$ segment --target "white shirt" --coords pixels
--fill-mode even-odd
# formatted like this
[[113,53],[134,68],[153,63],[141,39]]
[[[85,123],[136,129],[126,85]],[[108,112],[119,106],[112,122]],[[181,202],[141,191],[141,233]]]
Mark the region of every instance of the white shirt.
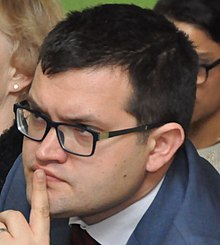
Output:
[[69,224],[80,224],[81,228],[86,230],[90,235],[92,237],[98,242],[102,245],[111,245],[113,244],[118,245],[118,244],[122,245],[126,245],[129,238],[135,229],[135,228],[149,207],[153,201],[158,192],[163,181],[163,178],[154,189],[150,193],[140,200],[127,208],[116,214],[98,223],[92,225],[88,225],[81,220],[77,217],[70,218]]

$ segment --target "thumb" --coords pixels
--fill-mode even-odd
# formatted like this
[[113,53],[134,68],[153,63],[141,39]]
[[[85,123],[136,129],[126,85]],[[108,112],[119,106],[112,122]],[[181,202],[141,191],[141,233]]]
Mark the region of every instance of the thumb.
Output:
[[34,172],[33,177],[32,191],[31,202],[30,223],[29,223],[32,230],[33,234],[37,236],[39,241],[45,241],[45,239],[49,241],[50,225],[49,205],[47,189],[46,182],[46,176],[43,170],[38,169]]

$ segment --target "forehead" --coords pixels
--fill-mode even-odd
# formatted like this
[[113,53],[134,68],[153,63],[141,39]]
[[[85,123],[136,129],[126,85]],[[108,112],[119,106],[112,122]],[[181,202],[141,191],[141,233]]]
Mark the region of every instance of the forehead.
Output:
[[179,29],[185,32],[189,37],[189,38],[193,43],[197,51],[201,58],[204,56],[206,58],[214,59],[215,57],[220,56],[220,45],[211,39],[211,37],[203,30],[199,28],[194,25],[182,22],[174,21],[174,23],[177,27]]
[[127,102],[131,95],[132,91],[127,72],[119,67],[108,67],[93,69],[92,68],[84,69],[72,70],[49,76],[49,77],[43,74],[40,66],[38,66],[36,72],[30,91],[30,95],[37,104],[46,111],[50,112],[51,108],[58,110],[60,108],[66,114],[70,109],[72,113],[78,113],[84,111],[92,111],[99,108],[100,111],[105,110],[112,110],[112,108],[125,108]]

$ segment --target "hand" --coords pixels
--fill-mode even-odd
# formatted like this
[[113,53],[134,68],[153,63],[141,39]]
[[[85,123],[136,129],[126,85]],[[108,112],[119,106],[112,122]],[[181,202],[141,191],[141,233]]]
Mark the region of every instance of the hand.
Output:
[[33,186],[31,202],[31,207],[30,220],[29,225],[23,215],[20,212],[11,210],[0,213],[0,228],[7,228],[7,230],[0,232],[0,244],[9,245],[49,245],[50,222],[49,209],[48,195],[46,185],[46,178],[45,173],[41,170],[36,170],[33,175]]

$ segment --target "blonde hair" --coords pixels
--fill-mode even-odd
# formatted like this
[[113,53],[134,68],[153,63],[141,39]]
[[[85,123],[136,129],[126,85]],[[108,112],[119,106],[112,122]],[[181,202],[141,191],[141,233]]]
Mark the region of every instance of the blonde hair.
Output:
[[33,77],[35,69],[37,64],[40,46],[44,38],[47,34],[55,25],[59,21],[64,17],[64,13],[59,3],[55,0],[0,0],[0,28],[1,32],[5,34],[11,41],[13,45],[13,51],[11,59],[11,65],[17,69],[21,73],[29,77]]

